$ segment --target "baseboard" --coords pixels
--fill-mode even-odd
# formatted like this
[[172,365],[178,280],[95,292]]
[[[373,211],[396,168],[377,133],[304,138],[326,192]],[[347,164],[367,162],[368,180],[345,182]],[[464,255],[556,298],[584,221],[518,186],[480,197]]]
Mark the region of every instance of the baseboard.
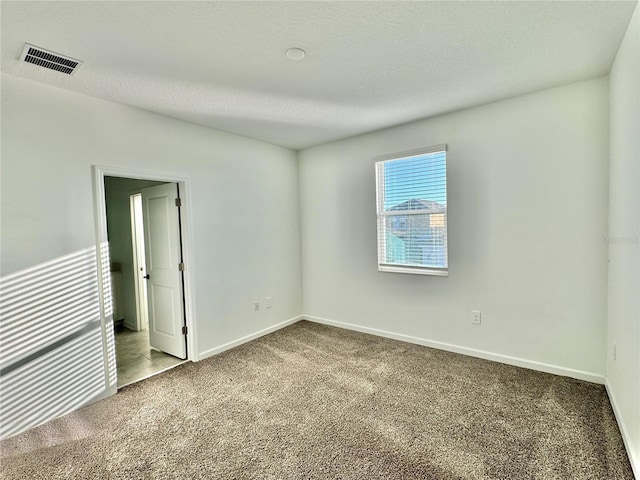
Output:
[[123,326],[128,329],[134,331],[138,331],[137,326],[135,323],[131,322],[126,319],[124,319],[123,322]]
[[623,422],[615,395],[606,378],[604,384],[620,431],[622,436],[625,447],[631,464],[633,472],[636,478],[640,480],[640,460],[631,447],[631,440],[629,437],[628,429],[625,423]]
[[197,359],[202,360],[253,340],[265,335],[273,332],[300,321],[303,317],[299,315],[259,331],[224,344],[220,346],[199,353]]
[[604,376],[600,374],[563,367],[525,359],[471,348],[422,338],[363,326],[354,324],[337,321],[310,315],[302,315],[303,319],[314,322],[329,325],[397,340],[461,354],[534,370],[573,378],[599,384],[604,384]]
[[525,359],[471,348],[394,332],[338,321],[316,316],[303,314],[219,346],[199,353],[197,360],[202,360],[248,342],[297,322],[303,319],[314,322],[397,340],[461,354],[534,370],[573,378],[599,384],[606,384],[604,375]]

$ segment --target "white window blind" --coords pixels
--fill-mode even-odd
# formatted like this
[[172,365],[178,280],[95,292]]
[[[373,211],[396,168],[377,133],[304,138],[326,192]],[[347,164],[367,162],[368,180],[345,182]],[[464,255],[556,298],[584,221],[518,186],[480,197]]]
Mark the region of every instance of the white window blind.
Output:
[[377,158],[375,162],[377,189],[378,253],[378,267],[380,271],[448,276],[447,223],[446,145],[440,145],[435,147]]

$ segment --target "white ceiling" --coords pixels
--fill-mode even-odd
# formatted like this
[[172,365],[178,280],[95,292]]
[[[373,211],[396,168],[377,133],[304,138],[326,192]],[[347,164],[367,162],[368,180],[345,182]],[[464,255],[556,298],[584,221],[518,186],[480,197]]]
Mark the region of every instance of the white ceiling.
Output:
[[[447,112],[608,73],[636,2],[624,1],[391,2],[93,2],[2,2],[1,69],[6,73],[269,142],[298,149]],[[25,42],[85,61],[73,77],[17,61]],[[286,59],[285,50],[299,46],[309,53],[301,63]]]

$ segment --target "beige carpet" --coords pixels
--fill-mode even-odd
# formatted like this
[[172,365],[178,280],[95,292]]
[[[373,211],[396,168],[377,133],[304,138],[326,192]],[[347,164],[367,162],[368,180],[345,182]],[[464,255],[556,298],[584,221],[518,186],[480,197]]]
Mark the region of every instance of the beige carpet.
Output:
[[634,479],[606,394],[602,386],[301,321],[295,325],[197,364],[188,363],[146,381],[124,388],[115,396],[1,443],[1,476],[5,479],[103,478],[206,479],[544,479]]

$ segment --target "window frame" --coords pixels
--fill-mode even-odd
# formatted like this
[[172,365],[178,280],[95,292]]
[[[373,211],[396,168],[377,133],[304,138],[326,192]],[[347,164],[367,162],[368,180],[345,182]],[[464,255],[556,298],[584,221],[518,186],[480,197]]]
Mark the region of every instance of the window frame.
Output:
[[[376,184],[376,217],[377,243],[376,247],[378,259],[378,272],[403,273],[444,277],[448,277],[449,273],[448,236],[448,191],[447,144],[441,144],[407,151],[381,155],[374,157],[374,164]],[[445,204],[444,211],[432,211],[427,214],[443,213],[445,219],[444,223],[447,230],[445,238],[446,263],[447,267],[419,266],[413,266],[383,262],[382,259],[386,258],[386,229],[380,223],[385,222],[387,217],[407,215],[426,215],[419,211],[399,211],[395,214],[384,211],[384,175],[380,175],[380,165],[390,161],[407,159],[413,157],[432,154],[444,151],[445,157]]]

